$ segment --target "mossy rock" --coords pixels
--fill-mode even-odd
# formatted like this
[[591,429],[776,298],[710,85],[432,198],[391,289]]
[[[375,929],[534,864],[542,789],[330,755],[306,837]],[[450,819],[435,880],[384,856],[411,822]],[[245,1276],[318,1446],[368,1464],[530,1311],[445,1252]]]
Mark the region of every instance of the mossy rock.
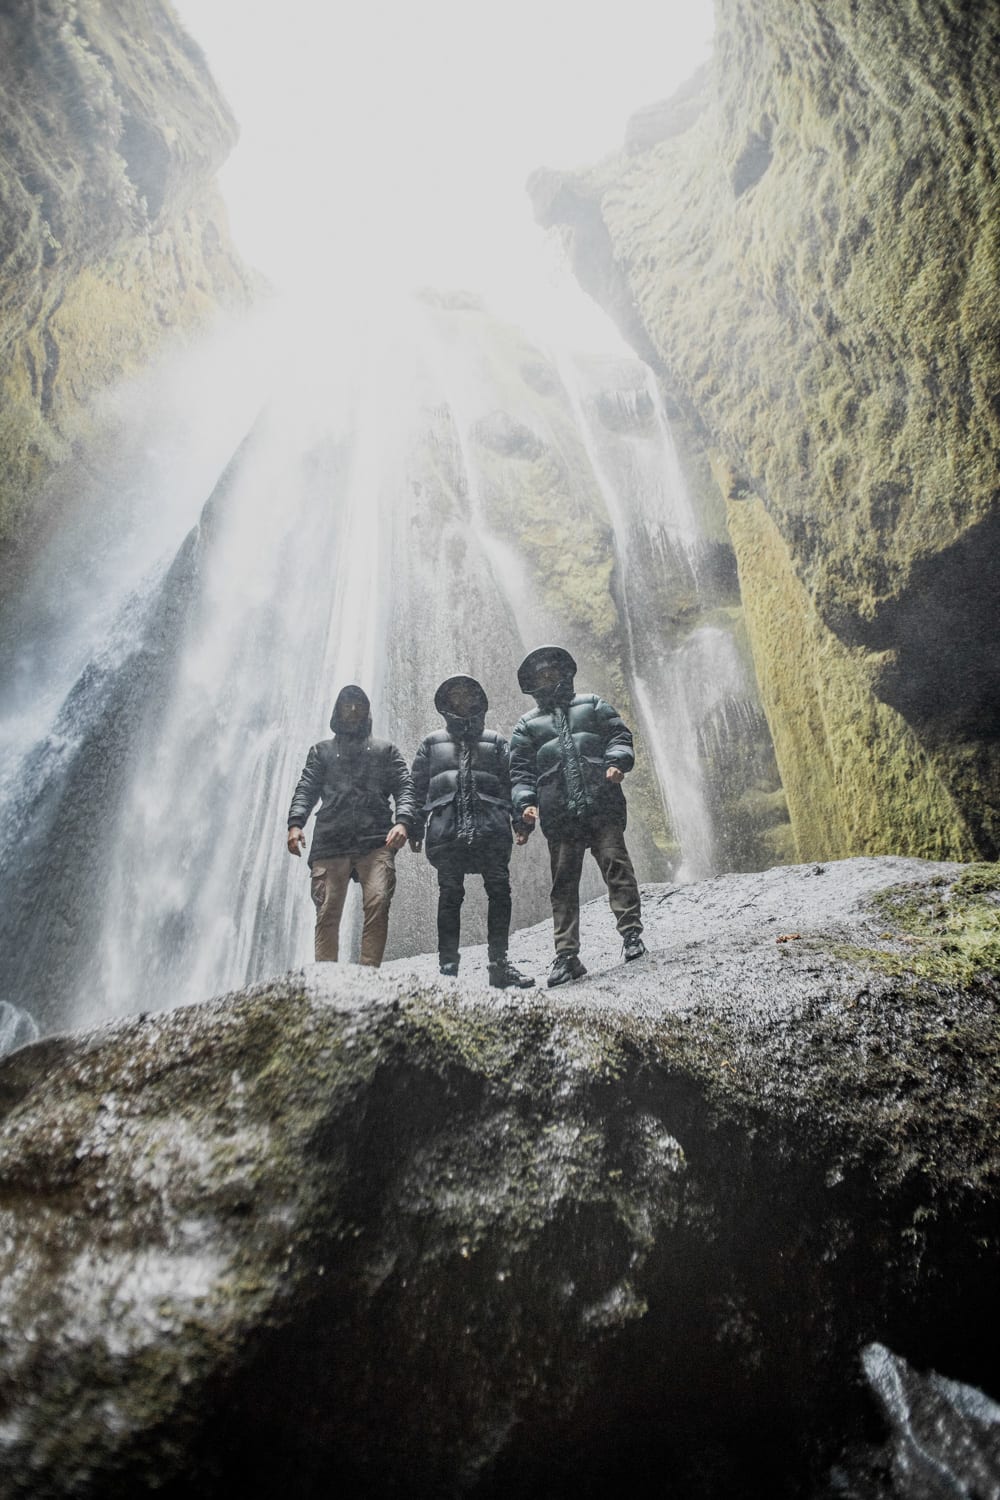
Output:
[[[707,1500],[747,1488],[784,1499],[819,1490],[831,1462],[870,1433],[870,1412],[857,1380],[857,1349],[877,1336],[955,1377],[988,1385],[996,1370],[991,1326],[982,1313],[1000,1270],[996,921],[1000,875],[985,868],[865,859],[643,890],[648,957],[626,966],[604,901],[583,908],[582,935],[591,975],[568,991],[505,995],[486,988],[484,952],[465,951],[462,982],[437,982],[433,954],[373,972],[322,964],[225,998],[22,1047],[0,1066],[0,1180],[3,1196],[0,1476],[11,1497],[273,1494],[292,1472],[300,1496],[328,1495],[332,1483],[363,1494],[602,1495],[623,1478],[637,1497],[661,1495],[663,1473]],[[883,962],[916,951],[906,935],[964,951],[960,964],[918,977]],[[532,967],[551,952],[551,924],[518,935],[520,961]]]
[[[1000,195],[994,166],[1000,146],[994,102],[1000,82],[1000,24],[993,9],[899,0],[875,8],[719,0],[713,64],[665,134],[640,130],[628,150],[584,174],[544,174],[534,181],[535,209],[544,222],[563,226],[581,281],[613,312],[639,352],[652,361],[692,443],[722,477],[756,662],[800,851],[843,853],[872,849],[997,857],[1000,762],[993,705],[1000,694],[1000,636],[991,563],[1000,533],[996,483],[1000,421],[995,395],[1000,369]],[[779,625],[770,565],[779,554],[785,599]],[[827,714],[814,737],[800,732],[821,697]],[[764,510],[774,537],[762,548],[749,542]],[[901,787],[915,775],[915,808],[901,818]],[[827,692],[828,658],[838,683]]]
[[0,398],[7,434],[0,488],[0,547],[25,537],[45,520],[45,479],[91,431],[93,401],[109,385],[145,365],[165,340],[203,323],[221,308],[247,306],[257,287],[231,248],[224,209],[214,187],[214,174],[236,142],[236,125],[210,75],[204,58],[167,3],[105,6],[59,0],[48,7],[11,7],[0,18],[0,93],[4,131],[0,184],[0,245],[5,271],[0,305]]

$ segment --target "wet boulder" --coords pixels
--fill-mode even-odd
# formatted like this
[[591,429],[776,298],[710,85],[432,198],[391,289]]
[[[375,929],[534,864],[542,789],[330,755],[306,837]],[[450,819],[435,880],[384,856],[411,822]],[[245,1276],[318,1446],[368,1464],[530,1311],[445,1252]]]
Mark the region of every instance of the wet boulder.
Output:
[[[378,973],[316,965],[236,995],[21,1047],[0,1066],[0,1485],[7,1496],[311,1495],[604,1495],[625,1485],[636,1495],[821,1494],[882,1420],[863,1376],[862,1350],[876,1339],[915,1364],[980,1388],[995,1387],[995,1306],[999,1264],[996,1011],[1000,880],[997,868],[872,858],[644,889],[649,956],[626,967],[604,903],[584,909],[585,980],[566,990],[500,993],[487,989],[483,953],[466,951],[459,981],[437,980],[431,958],[398,961]],[[511,955],[541,973],[552,937],[547,925],[516,935]]]
[[976,1497],[991,1500],[1000,1495],[1000,1408],[975,1387],[941,1377],[935,1372],[921,1373],[880,1344],[872,1344],[863,1351],[864,1370],[883,1410],[890,1431],[887,1441],[879,1448],[857,1455],[849,1465],[836,1467],[831,1473],[831,1489],[846,1500],[935,1500],[944,1495]]

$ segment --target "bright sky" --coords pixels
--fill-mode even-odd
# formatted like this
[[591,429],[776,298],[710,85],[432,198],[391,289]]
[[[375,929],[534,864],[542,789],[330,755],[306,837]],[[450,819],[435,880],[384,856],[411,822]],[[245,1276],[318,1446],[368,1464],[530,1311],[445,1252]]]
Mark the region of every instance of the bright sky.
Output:
[[280,286],[296,290],[321,278],[361,297],[367,289],[424,285],[469,288],[509,302],[511,289],[537,272],[544,258],[542,233],[534,224],[523,183],[536,166],[571,167],[590,164],[620,146],[628,116],[640,106],[668,95],[708,56],[713,19],[710,0],[410,0],[174,0],[180,15],[202,47],[241,125],[241,144],[221,175],[238,248]]

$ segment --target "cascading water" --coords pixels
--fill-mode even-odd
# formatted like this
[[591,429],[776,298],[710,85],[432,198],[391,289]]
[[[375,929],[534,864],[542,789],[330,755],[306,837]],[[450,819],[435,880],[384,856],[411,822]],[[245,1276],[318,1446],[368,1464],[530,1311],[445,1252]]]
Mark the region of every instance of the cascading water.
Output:
[[[704,625],[679,646],[659,640],[665,589],[695,594],[704,551],[672,451],[652,377],[634,361],[553,362],[523,336],[472,305],[429,301],[398,308],[353,355],[331,329],[318,345],[343,351],[336,369],[303,360],[304,340],[278,346],[274,329],[256,328],[252,362],[243,343],[212,351],[211,382],[227,394],[225,420],[186,371],[169,391],[152,382],[132,428],[142,436],[108,473],[105,506],[86,505],[44,556],[34,579],[43,591],[71,576],[75,596],[6,606],[23,646],[5,701],[0,880],[6,1004],[29,1011],[45,1029],[111,1014],[194,1001],[311,958],[312,913],[303,863],[285,853],[285,810],[309,744],[323,736],[336,689],[359,680],[372,696],[376,733],[392,737],[409,757],[438,720],[431,706],[436,683],[457,669],[480,677],[491,699],[489,724],[506,732],[527,705],[513,679],[519,657],[542,638],[565,640],[594,679],[580,685],[610,692],[619,672],[630,685],[689,872],[709,873],[713,843],[697,770],[697,737],[719,706],[738,702],[746,687],[727,631]],[[401,853],[388,956],[433,947],[434,878],[424,859]],[[548,876],[542,839],[514,852],[515,927],[545,917]],[[578,530],[612,534],[619,582],[618,615],[586,550],[566,582]],[[463,938],[482,938],[483,901],[471,898]],[[94,513],[117,516],[112,559]],[[37,641],[49,641],[48,668],[38,670]]]
[[[731,631],[701,622],[688,633],[663,627],[685,598],[704,608],[712,603],[707,578],[708,540],[693,507],[670,434],[658,388],[650,370],[630,360],[612,369],[564,356],[558,363],[614,532],[621,611],[626,624],[631,687],[663,797],[684,857],[677,878],[691,881],[711,875],[719,866],[701,736],[720,706],[746,703],[754,691]],[[660,629],[649,630],[649,621],[660,621]]]

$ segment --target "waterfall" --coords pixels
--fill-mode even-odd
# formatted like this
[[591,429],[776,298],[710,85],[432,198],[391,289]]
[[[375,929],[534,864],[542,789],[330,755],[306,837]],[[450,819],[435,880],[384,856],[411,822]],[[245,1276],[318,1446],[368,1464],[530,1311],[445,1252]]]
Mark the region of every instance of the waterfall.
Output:
[[[636,360],[557,358],[475,304],[434,298],[407,302],[354,342],[343,329],[310,327],[289,338],[276,315],[215,341],[148,379],[121,407],[120,441],[38,561],[24,595],[4,604],[4,639],[14,639],[0,733],[0,934],[7,954],[1,1003],[47,1028],[194,1001],[311,959],[312,912],[304,863],[285,852],[285,811],[309,745],[326,735],[331,702],[345,681],[360,681],[372,699],[375,730],[412,756],[421,737],[440,725],[431,703],[437,682],[458,669],[481,678],[491,700],[488,724],[506,733],[528,705],[513,675],[519,658],[542,639],[564,640],[581,662],[581,687],[608,692],[618,673],[628,682],[688,875],[711,871],[714,843],[699,762],[699,735],[746,691],[730,634],[706,623],[673,641],[658,629],[672,598],[697,594],[704,548],[652,377]],[[425,859],[401,852],[388,956],[433,947],[434,876]],[[514,855],[515,927],[547,916],[548,861],[539,835]],[[481,939],[485,902],[470,892],[462,939]],[[607,536],[614,547],[617,603],[600,582]]]
[[709,608],[713,601],[704,577],[708,545],[682,473],[655,379],[646,367],[631,359],[613,367],[563,356],[557,362],[613,527],[622,615],[625,621],[632,694],[656,773],[656,778],[684,856],[676,877],[684,882],[704,878],[718,870],[718,850],[701,738],[717,710],[751,699],[754,691],[730,631],[702,622],[686,634],[664,628],[684,598]]

